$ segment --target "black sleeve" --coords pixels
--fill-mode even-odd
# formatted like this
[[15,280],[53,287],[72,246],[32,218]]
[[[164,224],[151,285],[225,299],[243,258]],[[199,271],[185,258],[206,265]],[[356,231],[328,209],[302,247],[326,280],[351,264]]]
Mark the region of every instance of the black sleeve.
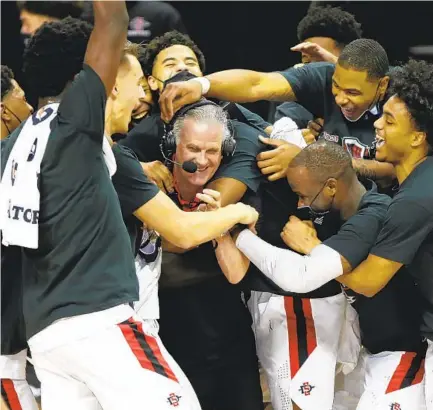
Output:
[[150,162],[158,160],[163,161],[159,146],[163,132],[163,125],[159,115],[152,115],[143,119],[131,129],[125,137],[119,141],[120,145],[130,148],[141,162]]
[[392,201],[387,213],[383,227],[371,252],[371,254],[406,265],[410,264],[422,243],[425,239],[433,230],[433,217],[432,210],[415,200],[402,198],[402,199]]
[[84,133],[89,134],[94,138],[102,142],[104,134],[106,95],[105,87],[98,75],[90,66],[84,64],[83,68],[66,91],[59,106],[58,113],[58,122],[70,124]]
[[262,175],[257,165],[256,158],[259,152],[263,149],[263,145],[258,138],[260,133],[257,129],[237,121],[232,121],[235,134],[235,138],[237,143],[235,152],[228,162],[221,164],[212,180],[226,177],[235,179],[243,183],[254,192],[257,192],[262,180]]
[[266,121],[261,117],[257,114],[252,112],[241,105],[240,104],[236,104],[238,108],[250,124],[264,131],[265,129],[271,125],[271,124]]
[[159,190],[156,185],[150,182],[143,172],[142,168],[138,160],[134,154],[130,149],[115,144],[113,147],[113,152],[115,156],[117,166],[117,170],[112,178],[112,182],[118,195],[123,216],[126,217],[130,216],[139,208],[155,197]]
[[362,261],[366,259],[371,249],[374,245],[383,223],[386,213],[386,208],[376,209],[376,207],[371,208],[367,207],[360,211],[349,219],[340,229],[338,233],[325,240],[323,243],[336,251],[348,261],[353,269],[359,265]]
[[332,77],[335,67],[332,63],[311,63],[295,68],[291,68],[285,71],[280,72],[289,83],[296,96],[297,102],[316,116],[323,118],[325,110],[325,102],[329,97],[331,90],[332,82]]
[[288,117],[292,119],[297,125],[301,129],[307,128],[309,120],[313,120],[314,116],[309,111],[299,104],[295,102],[286,102],[279,105],[276,110],[275,117],[275,122],[284,117]]

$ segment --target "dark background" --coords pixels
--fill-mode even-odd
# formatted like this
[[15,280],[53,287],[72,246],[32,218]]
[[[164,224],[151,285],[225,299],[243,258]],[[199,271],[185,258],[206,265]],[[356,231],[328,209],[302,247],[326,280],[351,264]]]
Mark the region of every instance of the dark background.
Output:
[[[225,2],[201,1],[176,1],[171,3],[181,14],[185,25],[190,35],[203,51],[207,60],[207,71],[212,72],[229,68],[244,68],[262,71],[272,71],[286,68],[300,61],[299,55],[290,51],[289,47],[297,43],[296,30],[297,24],[306,13],[311,2],[257,1],[229,1]],[[339,6],[355,15],[356,19],[362,24],[364,37],[373,38],[380,42],[388,52],[390,62],[394,64],[409,59],[409,46],[433,44],[433,2],[382,2],[378,1],[362,2],[320,2]],[[19,35],[20,25],[15,2],[1,1],[1,62],[10,66],[16,74],[17,79],[25,84],[20,74],[23,46]],[[250,107],[266,118],[268,103],[260,102]],[[433,55],[429,59],[433,62]]]

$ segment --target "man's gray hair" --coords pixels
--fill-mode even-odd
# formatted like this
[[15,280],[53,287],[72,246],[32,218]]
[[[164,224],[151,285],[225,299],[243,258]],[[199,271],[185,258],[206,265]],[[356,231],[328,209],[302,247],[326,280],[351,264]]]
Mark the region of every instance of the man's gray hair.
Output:
[[182,128],[184,124],[185,119],[189,118],[193,119],[198,122],[205,123],[212,122],[221,124],[223,127],[223,141],[229,138],[231,134],[228,123],[228,118],[226,113],[220,106],[209,104],[190,109],[183,115],[176,119],[173,126],[173,133],[176,140],[176,144],[178,144],[180,139],[180,133]]

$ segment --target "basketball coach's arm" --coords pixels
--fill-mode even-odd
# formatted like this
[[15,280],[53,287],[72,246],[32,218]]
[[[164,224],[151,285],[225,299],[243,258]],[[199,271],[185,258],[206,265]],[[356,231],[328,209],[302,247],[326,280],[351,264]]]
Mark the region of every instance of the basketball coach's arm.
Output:
[[125,1],[111,1],[93,0],[94,20],[94,26],[87,47],[84,63],[88,65],[97,73],[104,85],[108,96],[112,91],[120,64],[123,50],[126,41],[129,18],[127,13]]
[[168,196],[161,192],[159,193],[138,209],[133,214],[150,228],[155,230],[160,233],[162,237],[166,239],[174,245],[184,249],[188,249],[209,241],[225,232],[238,223],[249,225],[255,223],[258,217],[258,213],[253,208],[241,203],[227,206],[211,212],[185,212],[180,210]]

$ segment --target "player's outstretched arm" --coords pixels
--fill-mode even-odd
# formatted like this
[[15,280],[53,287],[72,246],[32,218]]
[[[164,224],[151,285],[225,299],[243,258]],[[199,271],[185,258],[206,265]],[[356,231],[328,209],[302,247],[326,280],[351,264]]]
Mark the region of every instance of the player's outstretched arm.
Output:
[[121,60],[122,52],[126,41],[129,18],[127,13],[125,1],[113,1],[93,0],[94,20],[94,27],[88,43],[84,61],[89,66],[98,74],[104,85],[108,96],[111,92],[114,85],[117,73]]
[[176,246],[184,249],[188,249],[209,241],[222,234],[238,223],[249,225],[255,223],[258,218],[258,213],[250,206],[240,203],[230,205],[212,212],[184,212],[179,209],[168,196],[160,191],[156,196],[134,212],[134,215],[150,228],[156,230],[164,238]]
[[[184,82],[175,82],[167,85],[161,95],[159,102],[163,120],[169,121],[177,110],[183,106],[197,101],[203,96],[215,98],[225,101],[238,102],[254,102],[260,100],[289,101],[296,101],[295,95],[288,81],[280,74],[275,72],[269,73],[265,73],[248,70],[235,69],[219,72],[200,79],[194,79]],[[202,88],[207,79],[211,88],[206,87]]]

